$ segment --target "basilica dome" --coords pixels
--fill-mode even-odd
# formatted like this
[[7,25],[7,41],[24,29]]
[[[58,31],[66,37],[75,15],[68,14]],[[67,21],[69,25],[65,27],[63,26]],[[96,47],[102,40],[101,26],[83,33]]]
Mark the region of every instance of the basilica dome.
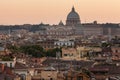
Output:
[[79,16],[77,12],[76,13],[74,8],[75,7],[73,7],[71,12],[68,14],[67,19],[73,19],[74,18],[79,19]]
[[80,24],[80,19],[79,14],[75,11],[74,6],[69,14],[68,14],[66,22],[66,25],[73,25]]

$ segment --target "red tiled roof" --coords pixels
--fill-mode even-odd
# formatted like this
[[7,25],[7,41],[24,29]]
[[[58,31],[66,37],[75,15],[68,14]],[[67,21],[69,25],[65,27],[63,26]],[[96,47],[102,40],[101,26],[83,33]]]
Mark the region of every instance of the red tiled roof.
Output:
[[26,65],[16,62],[15,67],[15,69],[27,69]]
[[93,71],[109,71],[109,68],[91,68],[88,70]]

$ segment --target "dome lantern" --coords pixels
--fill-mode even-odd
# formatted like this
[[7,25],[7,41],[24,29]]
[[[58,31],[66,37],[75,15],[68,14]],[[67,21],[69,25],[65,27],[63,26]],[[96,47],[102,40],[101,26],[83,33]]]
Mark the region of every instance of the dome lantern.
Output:
[[73,5],[72,10],[72,12],[75,12],[75,9]]

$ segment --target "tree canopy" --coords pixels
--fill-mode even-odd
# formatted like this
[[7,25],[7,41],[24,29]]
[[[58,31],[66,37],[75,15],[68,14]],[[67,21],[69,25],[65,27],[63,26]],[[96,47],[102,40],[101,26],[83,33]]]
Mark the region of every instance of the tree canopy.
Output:
[[61,48],[57,48],[46,50],[39,45],[24,45],[17,47],[19,46],[12,46],[12,45],[7,48],[13,53],[18,53],[16,54],[21,53],[23,53],[28,55],[32,55],[30,56],[38,58],[41,57],[56,57],[56,55],[59,51],[61,54]]

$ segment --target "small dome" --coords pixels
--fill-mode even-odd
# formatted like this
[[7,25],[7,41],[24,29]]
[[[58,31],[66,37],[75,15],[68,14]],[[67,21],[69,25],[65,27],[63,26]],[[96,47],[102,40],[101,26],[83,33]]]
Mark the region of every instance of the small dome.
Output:
[[61,20],[58,25],[63,26],[64,26],[63,22],[61,21],[63,20]]
[[69,15],[68,13],[67,20],[72,19],[80,19],[78,14],[75,10],[73,6],[71,13],[70,11]]

